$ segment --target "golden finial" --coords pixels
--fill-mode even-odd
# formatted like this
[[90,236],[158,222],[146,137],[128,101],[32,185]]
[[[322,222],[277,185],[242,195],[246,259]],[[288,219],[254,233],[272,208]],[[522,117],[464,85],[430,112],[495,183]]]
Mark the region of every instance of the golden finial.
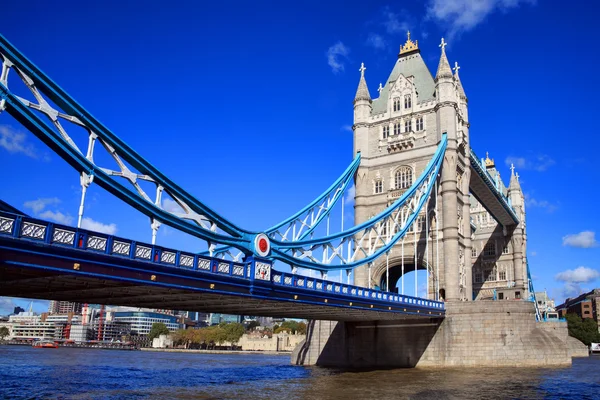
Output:
[[410,31],[407,31],[407,40],[405,44],[400,46],[400,55],[401,55],[419,50],[418,45],[418,40],[417,40],[413,42],[410,37]]
[[489,154],[490,153],[486,152],[486,157],[485,161],[486,167],[495,167],[495,165],[494,160],[489,158]]

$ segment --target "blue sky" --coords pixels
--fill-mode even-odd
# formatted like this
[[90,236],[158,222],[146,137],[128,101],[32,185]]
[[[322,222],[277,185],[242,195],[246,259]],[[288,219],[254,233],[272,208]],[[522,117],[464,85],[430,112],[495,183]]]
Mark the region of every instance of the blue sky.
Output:
[[[450,63],[459,62],[462,83],[468,96],[472,146],[480,156],[489,151],[506,180],[509,176],[509,163],[515,162],[527,200],[528,255],[537,291],[545,289],[560,302],[566,297],[600,285],[600,250],[595,234],[600,228],[598,174],[594,160],[600,139],[595,132],[598,84],[593,74],[597,64],[597,5],[578,0],[565,4],[555,1],[483,0],[475,6],[469,0],[320,2],[197,2],[127,1],[94,3],[30,1],[4,4],[1,33],[115,133],[182,186],[239,226],[258,231],[272,225],[304,206],[339,176],[352,159],[352,100],[358,83],[360,62],[365,62],[367,82],[372,96],[389,75],[408,28],[419,41],[422,56],[433,73],[438,65],[440,37],[445,36]],[[78,175],[38,140],[3,112],[0,123],[0,197],[34,215],[76,224],[79,195]],[[88,226],[134,239],[151,241],[147,219],[92,185],[86,212]],[[197,241],[162,226],[158,240],[161,245],[194,250]],[[14,305],[26,303],[19,299],[1,299],[0,315]],[[45,309],[45,302],[36,302],[36,309]]]

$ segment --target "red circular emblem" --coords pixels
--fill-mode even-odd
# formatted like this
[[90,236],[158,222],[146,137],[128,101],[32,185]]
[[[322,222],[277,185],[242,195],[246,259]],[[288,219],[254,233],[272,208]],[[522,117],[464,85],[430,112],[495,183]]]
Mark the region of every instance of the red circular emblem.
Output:
[[268,244],[266,239],[264,238],[260,238],[259,241],[258,246],[260,251],[263,253],[267,252],[268,248]]

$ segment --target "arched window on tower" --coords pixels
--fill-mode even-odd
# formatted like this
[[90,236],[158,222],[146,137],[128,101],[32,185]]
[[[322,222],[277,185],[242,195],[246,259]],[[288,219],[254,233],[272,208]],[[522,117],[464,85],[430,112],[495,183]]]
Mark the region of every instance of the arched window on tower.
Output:
[[399,122],[395,122],[397,123],[394,123],[394,135],[399,135],[401,132],[401,126]]
[[411,167],[407,166],[402,166],[396,171],[395,176],[395,185],[396,189],[407,189],[412,185],[413,181],[413,172]]
[[411,108],[412,106],[412,98],[410,94],[408,94],[404,96],[404,108]]
[[398,98],[394,98],[393,103],[393,111],[396,112],[401,110],[401,105],[400,98],[396,97]]

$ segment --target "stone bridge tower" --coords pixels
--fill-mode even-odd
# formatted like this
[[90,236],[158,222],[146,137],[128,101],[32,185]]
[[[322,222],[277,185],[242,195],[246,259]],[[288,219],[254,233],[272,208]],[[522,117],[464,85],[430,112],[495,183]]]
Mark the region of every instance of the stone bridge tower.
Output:
[[[398,58],[390,75],[384,84],[379,84],[378,97],[372,100],[366,81],[364,64],[360,69],[361,75],[354,102],[354,153],[361,152],[362,160],[356,177],[355,224],[361,223],[383,210],[405,192],[423,171],[435,152],[443,132],[448,135],[448,144],[438,183],[436,196],[421,213],[411,232],[391,250],[387,260],[383,257],[371,266],[358,268],[355,273],[356,285],[386,288],[387,282],[392,290],[401,286],[401,275],[419,268],[429,272],[427,295],[431,299],[466,300],[486,297],[479,295],[483,286],[479,279],[479,265],[471,242],[476,238],[476,246],[482,247],[490,237],[498,234],[497,229],[476,234],[477,222],[472,228],[471,209],[480,209],[487,213],[469,193],[470,170],[470,148],[467,98],[459,76],[459,67],[456,62],[453,73],[446,55],[444,39],[440,45],[441,53],[435,78],[431,73],[421,56],[418,41],[412,41],[408,32],[408,40],[400,48]],[[510,256],[513,281],[523,286],[523,269],[515,266],[522,263],[525,234],[520,236],[519,254],[512,254],[513,245]],[[502,255],[508,232],[499,232],[503,239],[495,239],[496,255]],[[522,192],[511,182],[510,199],[521,206]],[[497,282],[499,277],[506,278],[498,287],[510,287],[507,275],[499,275],[497,266],[494,278],[491,272],[487,276]],[[478,278],[479,287],[473,288],[473,276]],[[384,234],[393,234],[388,227],[383,227]],[[524,226],[524,210],[522,206],[522,220]],[[474,276],[473,264],[478,268]],[[497,172],[488,170],[492,176]],[[426,236],[426,225],[430,232]]]

